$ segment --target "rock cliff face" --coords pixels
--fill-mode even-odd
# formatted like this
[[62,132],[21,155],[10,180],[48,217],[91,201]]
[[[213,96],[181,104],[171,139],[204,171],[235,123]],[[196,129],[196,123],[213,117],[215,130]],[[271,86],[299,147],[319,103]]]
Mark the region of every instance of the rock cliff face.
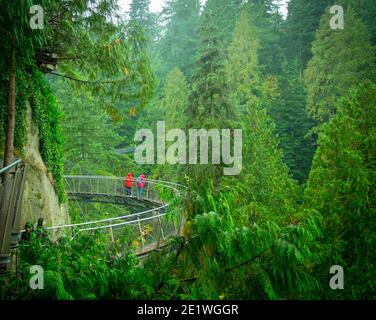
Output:
[[43,217],[45,221],[46,226],[54,226],[69,223],[68,208],[66,204],[59,204],[58,196],[55,190],[53,177],[48,171],[39,151],[39,135],[37,126],[33,122],[30,105],[28,106],[27,121],[27,126],[28,140],[24,150],[25,154],[24,160],[28,168],[25,185],[23,200],[21,219],[22,228],[28,221],[36,223],[39,217]]

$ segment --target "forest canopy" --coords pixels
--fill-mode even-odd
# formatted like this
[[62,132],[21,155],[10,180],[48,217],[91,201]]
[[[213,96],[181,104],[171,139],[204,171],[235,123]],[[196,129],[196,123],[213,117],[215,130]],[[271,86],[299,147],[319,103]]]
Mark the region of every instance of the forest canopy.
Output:
[[[59,202],[69,207],[70,222],[79,224],[97,220],[116,218],[115,211],[127,216],[148,208],[140,199],[150,196],[142,183],[157,180],[180,190],[176,194],[157,188],[158,201],[169,206],[158,212],[168,222],[184,221],[171,237],[158,236],[158,250],[151,250],[143,260],[135,252],[149,241],[157,224],[138,222],[133,233],[124,228],[114,234],[99,231],[79,232],[74,236],[55,237],[52,231],[48,241],[38,236],[19,245],[20,263],[17,270],[0,271],[0,299],[181,299],[248,300],[341,299],[362,300],[376,298],[376,193],[376,2],[372,0],[344,0],[334,11],[332,0],[290,0],[285,2],[270,0],[167,0],[159,12],[151,12],[150,0],[132,0],[124,13],[121,1],[113,0],[0,0],[0,90],[1,154],[4,168],[17,158],[23,158],[28,139],[26,121],[29,110],[39,131],[39,151],[52,177]],[[121,192],[129,192],[126,178],[131,173],[136,202],[120,209],[119,203],[92,203],[73,200],[64,180],[66,176],[119,177]],[[30,290],[28,269],[34,265],[43,265],[46,290]],[[148,162],[140,164],[136,156],[138,144],[148,144],[147,138],[135,139],[140,131],[150,133],[153,148]],[[188,138],[192,129],[203,130],[203,138],[195,146],[197,159],[205,155],[212,160],[205,163],[188,162],[193,143]],[[44,27],[31,29],[30,21],[41,10]],[[227,176],[224,171],[241,158],[240,169]],[[158,139],[162,121],[166,132],[173,130],[169,139]],[[226,143],[232,146],[230,154],[223,153]],[[224,131],[231,132],[224,143]],[[157,162],[162,151],[164,163]],[[333,265],[341,271],[333,273]],[[37,4],[32,14],[30,8]]]

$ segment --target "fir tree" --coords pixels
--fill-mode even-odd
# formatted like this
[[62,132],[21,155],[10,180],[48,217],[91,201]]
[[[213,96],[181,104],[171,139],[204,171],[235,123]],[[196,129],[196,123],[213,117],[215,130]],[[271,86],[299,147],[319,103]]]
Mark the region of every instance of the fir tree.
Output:
[[166,130],[173,128],[179,128],[185,123],[185,119],[182,116],[182,114],[187,107],[189,91],[187,82],[182,72],[177,68],[175,68],[169,72],[167,76],[162,98],[160,102],[160,110],[163,112],[166,123]]
[[165,10],[167,12],[164,17],[167,21],[166,29],[164,35],[157,44],[157,51],[159,62],[158,74],[163,80],[167,73],[175,67],[178,67],[187,77],[191,76],[194,69],[194,63],[197,57],[199,40],[197,33],[199,25],[200,13],[200,2],[197,0],[172,0],[174,1],[169,1]]
[[367,26],[368,29],[372,36],[372,43],[375,47],[376,43],[376,2],[372,0],[344,0],[344,5],[345,3],[346,7],[350,7],[354,9],[354,10]]
[[289,61],[297,60],[297,66],[300,76],[303,77],[303,73],[308,63],[312,56],[311,49],[312,41],[314,40],[316,31],[319,26],[320,20],[325,10],[332,2],[329,0],[291,0],[288,4],[288,14],[285,26],[284,27],[284,41],[283,45],[285,48]]
[[289,167],[293,176],[300,184],[304,184],[308,177],[314,152],[316,147],[316,137],[311,130],[315,123],[308,115],[306,108],[306,95],[303,81],[297,71],[297,64],[292,63],[284,68],[284,76],[280,77],[281,89],[281,95],[270,107],[269,112],[276,124],[275,129],[280,141],[280,146],[283,151],[285,162]]
[[[223,43],[226,47],[230,44],[235,26],[237,18],[240,8],[241,0],[207,0],[204,9],[204,13],[208,14],[213,16],[212,23],[216,31],[216,35]],[[202,16],[205,17],[205,15]]]
[[329,123],[324,124],[319,136],[319,147],[315,155],[305,194],[305,205],[319,212],[323,219],[323,237],[320,249],[324,260],[317,271],[322,283],[326,285],[328,268],[333,265],[341,265],[345,271],[345,290],[325,290],[324,297],[352,299],[375,299],[376,275],[374,265],[376,258],[375,251],[376,239],[374,231],[376,227],[375,195],[376,185],[376,153],[376,86],[371,83],[366,83],[351,91],[348,96],[337,101],[336,114]]
[[323,16],[312,47],[313,56],[305,72],[305,80],[307,88],[307,109],[311,117],[321,122],[325,122],[335,114],[335,107],[337,98],[346,94],[347,91],[365,79],[374,79],[375,74],[374,55],[374,47],[372,47],[370,40],[370,35],[362,21],[357,18],[353,11],[350,9],[346,11],[346,27],[342,30],[332,30],[329,23],[331,16],[329,11]]
[[[229,85],[225,68],[225,57],[223,51],[220,49],[221,43],[213,23],[213,15],[206,13],[200,29],[200,34],[202,38],[202,44],[203,52],[197,62],[197,68],[192,80],[193,81],[187,107],[185,111],[187,121],[186,128],[209,129],[215,128],[220,130],[233,128],[236,121],[236,113],[229,97]],[[213,183],[214,189],[218,186],[223,167],[222,165],[206,165],[194,166],[189,166],[188,173],[199,186]],[[209,144],[209,150],[211,149]]]
[[[165,120],[166,131],[177,128],[184,128],[187,119],[184,114],[188,104],[189,88],[186,79],[183,74],[178,68],[175,68],[169,72],[166,78],[166,82],[162,92],[162,96],[158,103],[153,107],[158,109],[156,111],[160,120]],[[161,166],[155,170],[158,176],[162,179],[168,179],[176,181],[184,182],[181,175],[183,169],[182,165],[178,168],[174,165],[165,164],[167,165]],[[166,149],[167,147],[175,142],[166,143]],[[170,159],[165,162],[170,163]],[[174,156],[175,157],[177,156],[176,152]]]
[[258,56],[259,42],[255,28],[252,23],[250,15],[246,10],[242,10],[240,16],[236,25],[233,38],[232,43],[228,51],[228,60],[226,65],[232,92],[237,104],[243,106],[251,100],[255,100],[260,95],[259,91],[260,89],[261,77],[259,69]]
[[131,21],[136,22],[142,27],[146,35],[152,39],[156,36],[155,31],[155,25],[154,21],[155,19],[154,15],[150,11],[150,0],[132,0],[130,7],[129,16]]
[[115,167],[115,163],[121,161],[120,157],[115,152],[115,148],[121,139],[115,131],[117,126],[112,123],[111,119],[104,110],[97,107],[94,97],[89,93],[72,91],[75,93],[71,93],[72,88],[66,82],[58,81],[55,86],[60,102],[63,107],[64,117],[62,123],[62,131],[65,142],[64,147],[65,163],[65,167],[69,174],[95,174],[96,171],[101,172],[114,172]]

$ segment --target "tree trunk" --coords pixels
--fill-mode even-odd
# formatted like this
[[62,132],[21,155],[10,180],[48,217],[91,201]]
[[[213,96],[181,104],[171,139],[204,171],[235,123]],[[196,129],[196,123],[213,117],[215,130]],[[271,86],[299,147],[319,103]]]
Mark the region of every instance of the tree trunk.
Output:
[[[13,38],[12,45],[12,50],[10,60],[9,74],[8,87],[8,108],[7,123],[6,138],[4,154],[4,167],[8,165],[12,162],[14,155],[14,132],[15,128],[16,96],[16,59],[15,55],[16,51],[15,45],[15,41]],[[3,179],[4,185],[8,174],[5,173]]]

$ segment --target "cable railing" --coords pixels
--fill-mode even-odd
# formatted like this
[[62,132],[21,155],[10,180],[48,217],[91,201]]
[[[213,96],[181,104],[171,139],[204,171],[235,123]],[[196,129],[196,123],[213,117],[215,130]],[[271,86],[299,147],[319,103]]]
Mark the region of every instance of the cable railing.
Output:
[[179,185],[173,183],[163,182],[156,180],[146,180],[142,192],[137,187],[135,183],[131,190],[126,190],[123,185],[124,178],[118,177],[96,176],[65,176],[66,189],[69,197],[77,202],[82,198],[95,202],[97,196],[111,198],[119,200],[120,199],[125,203],[131,199],[139,201],[147,201],[154,204],[154,208],[130,214],[115,217],[64,225],[49,227],[48,230],[60,233],[67,229],[71,230],[71,238],[69,242],[74,240],[80,233],[94,231],[107,231],[113,243],[117,238],[124,238],[128,241],[131,240],[136,254],[142,255],[163,245],[165,240],[170,236],[179,234],[181,228],[182,220],[180,216],[168,216],[168,212],[169,204],[163,200],[164,196],[168,194],[170,198],[180,195]]

